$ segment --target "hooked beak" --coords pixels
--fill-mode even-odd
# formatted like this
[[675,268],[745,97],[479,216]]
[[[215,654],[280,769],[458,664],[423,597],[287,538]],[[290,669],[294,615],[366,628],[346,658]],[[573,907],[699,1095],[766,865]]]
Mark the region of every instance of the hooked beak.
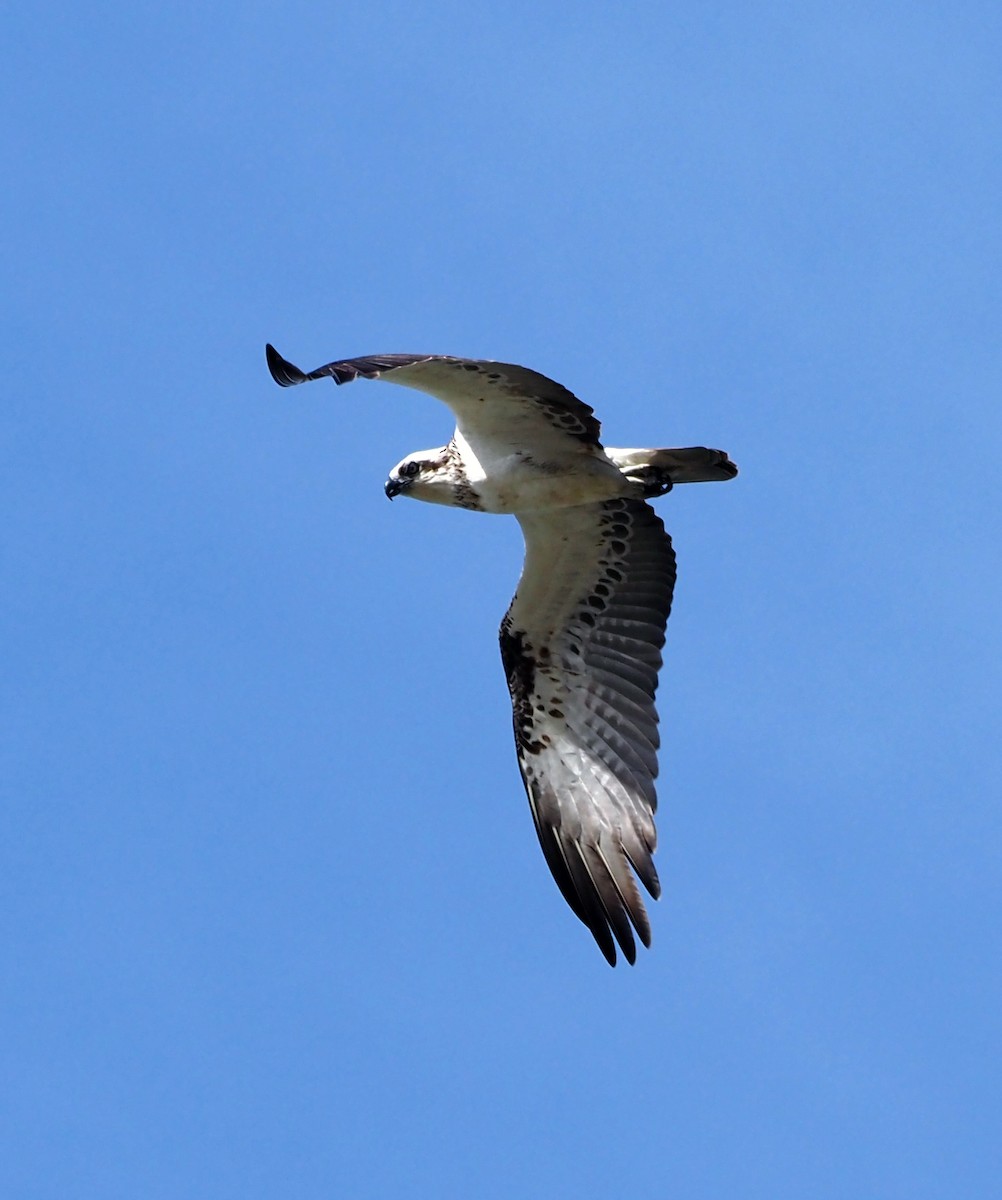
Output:
[[392,500],[406,490],[407,482],[400,479],[391,478],[387,480],[384,489],[385,493],[388,499]]

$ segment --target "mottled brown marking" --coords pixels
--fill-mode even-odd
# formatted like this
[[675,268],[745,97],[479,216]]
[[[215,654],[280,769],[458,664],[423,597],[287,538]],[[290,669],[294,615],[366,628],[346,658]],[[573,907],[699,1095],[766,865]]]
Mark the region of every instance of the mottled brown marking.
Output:
[[521,631],[512,632],[510,619],[507,615],[501,625],[499,636],[501,652],[513,706],[513,726],[516,743],[521,755],[538,755],[545,747],[545,742],[532,737],[534,730],[532,706],[532,697],[535,681],[536,664]]

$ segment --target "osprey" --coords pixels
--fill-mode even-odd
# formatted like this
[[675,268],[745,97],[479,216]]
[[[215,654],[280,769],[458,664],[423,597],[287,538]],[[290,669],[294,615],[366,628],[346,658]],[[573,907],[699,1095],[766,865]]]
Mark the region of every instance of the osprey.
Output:
[[658,721],[654,700],[676,573],[671,540],[647,500],[667,493],[677,483],[731,480],[738,470],[724,452],[700,447],[677,449],[616,449],[602,446],[594,410],[551,379],[518,365],[435,355],[386,355],[335,361],[306,374],[267,345],[267,362],[274,380],[283,387],[327,377],[342,385],[358,378],[382,379],[431,394],[451,408],[458,426],[448,445],[410,455],[394,466],[384,487],[388,498],[402,496],[481,512],[514,514],[522,527],[527,552],[518,588],[500,627],[501,654],[511,696],[517,757],[544,857],[568,905],[589,929],[609,963],[616,965],[616,942],[630,964],[636,960],[634,929],[645,947],[650,945],[650,925],[631,867],[655,900],[661,892],[654,864]]

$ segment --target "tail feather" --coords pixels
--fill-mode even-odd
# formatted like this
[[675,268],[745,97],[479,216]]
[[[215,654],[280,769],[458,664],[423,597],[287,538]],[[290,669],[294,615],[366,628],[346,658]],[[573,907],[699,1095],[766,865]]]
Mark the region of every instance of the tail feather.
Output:
[[652,468],[658,471],[666,472],[672,484],[700,482],[725,481],[734,478],[738,473],[738,469],[725,452],[704,447],[690,447],[671,449],[628,449],[606,448],[606,454],[627,476],[638,468]]

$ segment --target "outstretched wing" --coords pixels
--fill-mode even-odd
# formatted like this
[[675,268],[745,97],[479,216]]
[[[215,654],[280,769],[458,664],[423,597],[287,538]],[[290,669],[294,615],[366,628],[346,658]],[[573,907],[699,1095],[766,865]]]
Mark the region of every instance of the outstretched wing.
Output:
[[327,377],[342,385],[357,378],[382,379],[428,393],[446,404],[454,413],[459,431],[475,450],[487,440],[492,453],[530,450],[539,454],[599,451],[600,424],[589,407],[561,385],[539,373],[513,364],[433,355],[382,355],[333,362],[306,373],[283,358],[270,344],[266,348],[268,367],[277,384],[289,386]]
[[634,928],[645,946],[650,945],[650,926],[631,867],[655,899],[661,890],[654,866],[658,731],[654,697],[675,578],[675,556],[661,520],[644,501],[614,499],[595,504],[518,515],[526,541],[526,560],[517,593],[501,625],[501,651],[512,699],[516,748],[539,839],[548,864],[568,904],[591,931],[610,964],[616,965],[615,937],[629,963],[635,960]]

